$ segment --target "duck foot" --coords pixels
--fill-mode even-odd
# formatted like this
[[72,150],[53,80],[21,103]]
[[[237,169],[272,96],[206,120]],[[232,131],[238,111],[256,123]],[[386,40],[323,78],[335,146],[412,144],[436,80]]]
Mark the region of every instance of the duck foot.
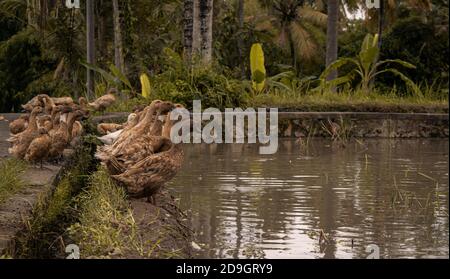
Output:
[[154,195],[153,195],[149,197],[147,197],[147,202],[151,204],[156,207],[157,207],[156,198],[155,200]]
[[52,169],[41,164],[38,168],[36,165],[36,169],[37,168],[40,170],[45,170],[52,171]]

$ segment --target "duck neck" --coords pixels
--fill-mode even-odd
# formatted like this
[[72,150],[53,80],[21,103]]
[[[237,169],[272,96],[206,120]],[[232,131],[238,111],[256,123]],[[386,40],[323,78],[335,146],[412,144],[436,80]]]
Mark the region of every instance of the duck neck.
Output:
[[83,110],[87,108],[88,107],[88,103],[86,98],[82,97],[80,97],[79,100],[79,104],[80,106]]
[[37,118],[38,112],[35,110],[33,110],[30,116],[29,122],[29,126],[30,130],[37,130],[38,125],[37,124]]
[[73,126],[76,120],[76,118],[75,114],[71,113],[71,115],[69,117],[68,126],[67,126],[69,137],[70,139],[72,136]]
[[144,116],[142,120],[141,120],[137,126],[139,126],[139,128],[146,128],[150,126],[153,119],[153,114],[155,113],[155,109],[154,108],[150,108]]
[[59,112],[55,112],[55,114],[53,118],[52,116],[53,127],[57,127],[60,122],[60,117],[61,113]]
[[52,112],[55,106],[55,104],[53,100],[48,96],[44,96],[44,99],[45,109],[48,113]]
[[173,125],[173,121],[170,118],[171,114],[169,113],[166,117],[162,132],[162,136],[169,139],[171,138],[171,130]]

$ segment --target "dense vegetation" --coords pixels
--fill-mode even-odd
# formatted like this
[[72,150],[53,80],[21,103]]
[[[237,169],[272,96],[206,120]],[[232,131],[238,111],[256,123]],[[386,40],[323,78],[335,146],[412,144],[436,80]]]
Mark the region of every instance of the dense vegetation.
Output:
[[[141,97],[140,76],[144,73],[148,75],[151,86],[149,98],[162,98],[190,105],[193,99],[201,99],[205,106],[225,107],[261,105],[320,109],[320,103],[329,108],[330,102],[338,106],[354,102],[359,103],[396,104],[445,105],[448,99],[448,0],[415,0],[387,1],[383,10],[368,9],[360,1],[312,0],[201,0],[199,19],[194,18],[194,0],[107,0],[94,1],[95,29],[95,65],[86,64],[86,11],[83,0],[81,9],[67,9],[64,1],[30,0],[0,0],[0,112],[18,111],[20,104],[43,92],[53,96],[70,95],[76,97],[87,95],[86,84],[86,66],[95,70],[95,95],[103,94],[108,85],[121,88],[123,101],[114,109],[121,110],[137,103],[149,101]],[[340,59],[355,59],[359,57],[366,34],[380,34],[382,39],[377,42],[377,54],[372,62],[389,61],[377,71],[389,69],[369,81],[354,76],[353,67],[348,64],[325,70],[327,66]],[[263,90],[255,90],[255,76],[251,73],[250,51],[254,43],[260,43],[264,52]],[[388,63],[393,58],[402,63]]]

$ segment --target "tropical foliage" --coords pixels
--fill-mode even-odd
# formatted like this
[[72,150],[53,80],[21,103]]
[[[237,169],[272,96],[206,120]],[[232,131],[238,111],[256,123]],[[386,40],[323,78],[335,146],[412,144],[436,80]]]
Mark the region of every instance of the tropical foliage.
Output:
[[[33,0],[0,0],[0,112],[20,111],[20,104],[43,92],[54,96],[67,95],[78,97],[86,94],[86,69],[95,71],[95,95],[103,94],[107,87],[116,86],[121,92],[120,96],[131,102],[148,102],[155,98],[164,98],[190,105],[193,98],[200,98],[210,105],[220,107],[232,105],[244,106],[255,98],[273,99],[282,96],[306,96],[318,93],[311,89],[319,87],[323,90],[336,86],[335,95],[348,94],[349,90],[376,91],[378,95],[389,94],[405,97],[422,93],[428,98],[447,99],[448,85],[448,0],[417,0],[385,1],[383,18],[380,11],[367,9],[360,1],[338,1],[338,5],[328,6],[328,0],[215,0],[213,9],[205,9],[192,13],[188,8],[197,9],[193,0],[126,0],[108,1],[95,1],[95,30],[96,63],[86,64],[86,29],[85,8],[68,10],[63,1]],[[337,40],[327,40],[327,18],[330,8],[337,9],[338,21],[328,23],[337,25],[338,59],[327,69],[325,61],[326,45]],[[213,60],[206,65],[195,54],[187,62],[186,42],[192,42],[194,48],[208,49],[211,42]],[[208,18],[213,13],[212,29],[206,25],[194,32],[195,14]],[[381,49],[372,49],[365,35],[381,33]],[[323,76],[332,69],[339,69],[339,78],[325,82]],[[198,38],[198,30],[205,33]],[[368,48],[361,51],[361,44]]]
[[[412,91],[418,95],[422,95],[417,85],[404,74],[396,69],[394,68],[380,68],[388,64],[398,64],[406,68],[415,69],[415,66],[407,62],[397,59],[391,59],[379,61],[378,58],[380,54],[379,47],[379,40],[378,35],[374,35],[368,34],[363,41],[359,55],[355,58],[340,58],[330,65],[322,74],[320,78],[322,86],[335,86],[351,82],[357,76],[359,77],[360,81],[359,85],[362,91],[369,93],[373,84],[375,78],[380,75],[386,73],[391,73],[398,77],[414,90]],[[352,64],[355,68],[344,76],[339,77],[331,81],[327,81],[326,78],[331,71],[338,69],[347,64]]]

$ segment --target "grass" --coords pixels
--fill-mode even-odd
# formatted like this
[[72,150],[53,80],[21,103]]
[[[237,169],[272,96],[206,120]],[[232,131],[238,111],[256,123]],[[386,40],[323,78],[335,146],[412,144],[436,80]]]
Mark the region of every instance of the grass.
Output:
[[52,193],[41,196],[33,211],[33,215],[31,219],[24,224],[26,228],[17,239],[17,250],[16,257],[21,258],[50,258],[61,257],[65,255],[64,235],[67,227],[76,221],[76,215],[74,211],[74,199],[85,186],[87,176],[93,167],[92,158],[93,147],[87,143],[79,147],[71,161],[64,170],[64,174],[59,181],[55,189]]
[[[78,222],[70,227],[68,230],[70,237],[79,246],[82,253],[81,257],[86,258],[105,258],[122,257],[125,255],[134,255],[139,257],[152,258],[162,239],[150,241],[144,239],[141,234],[140,229],[133,216],[133,212],[126,197],[126,194],[123,188],[117,186],[110,178],[105,169],[101,168],[91,176],[89,186],[78,198],[78,203],[80,207]],[[151,223],[152,219],[147,221]]]
[[332,93],[328,92],[322,93],[304,94],[288,92],[275,93],[259,95],[250,100],[248,105],[252,107],[277,107],[285,110],[306,111],[341,111],[382,112],[437,112],[448,113],[448,99],[438,99],[423,97],[399,97],[394,94],[383,94],[377,93],[363,94],[362,92],[342,93]]
[[[376,91],[368,94],[358,91],[348,91],[336,93],[331,92],[307,91],[286,91],[274,90],[269,93],[264,93],[257,95],[247,96],[240,106],[244,108],[247,107],[276,107],[286,111],[330,111],[353,112],[369,112],[428,113],[448,113],[449,109],[447,94],[438,94],[434,92],[424,90],[423,96],[415,96],[411,95],[400,97],[400,93],[394,90],[384,93]],[[106,112],[117,112],[130,111],[138,105],[147,105],[151,102],[142,98],[135,98],[117,102],[114,106],[109,108]],[[193,105],[190,103],[185,106],[189,108]],[[166,99],[171,101],[171,96]]]
[[134,219],[135,214],[128,200],[124,189],[113,182],[105,169],[102,167],[91,175],[88,188],[77,197],[78,211],[78,222],[68,228],[68,234],[72,242],[80,247],[80,257],[86,258],[182,258],[183,253],[182,249],[177,249],[171,241],[172,237],[180,239],[178,233],[174,227],[169,224],[162,222],[160,217],[163,212],[157,209],[151,218],[145,220],[145,224],[138,222]]
[[135,247],[140,245],[136,241],[136,224],[131,213],[128,203],[126,201],[126,195],[123,189],[116,186],[107,174],[105,170],[101,169],[91,176],[88,188],[78,198],[78,203],[80,207],[79,216],[79,221],[69,228],[69,235],[80,248],[82,252],[82,257],[94,257],[105,256],[114,251],[121,251],[129,247]]
[[20,176],[26,169],[26,163],[22,161],[15,159],[7,159],[0,162],[0,203],[4,202],[8,198],[22,189],[25,185]]

